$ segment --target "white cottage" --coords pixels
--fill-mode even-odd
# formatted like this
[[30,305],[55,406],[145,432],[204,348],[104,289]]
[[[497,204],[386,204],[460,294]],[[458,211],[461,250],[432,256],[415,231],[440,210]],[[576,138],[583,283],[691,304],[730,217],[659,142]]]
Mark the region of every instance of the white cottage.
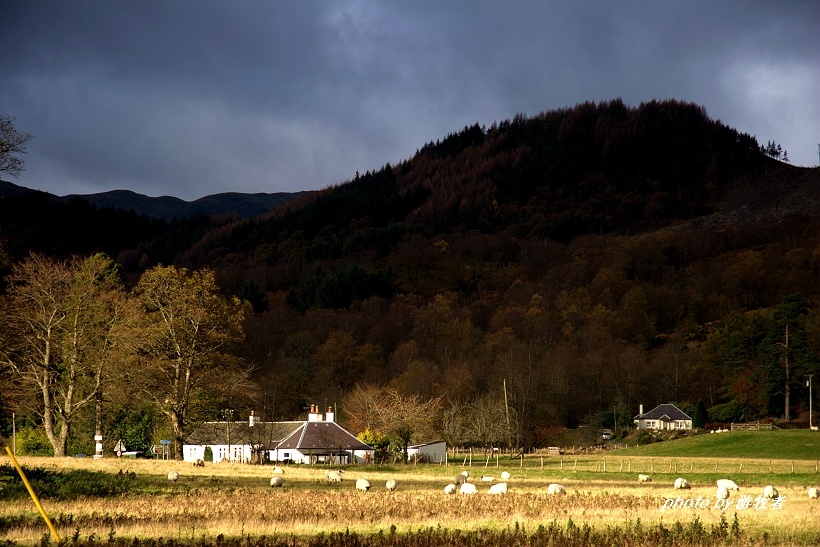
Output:
[[277,443],[294,431],[303,423],[299,421],[287,422],[262,422],[256,420],[252,412],[247,422],[205,422],[188,437],[183,445],[183,460],[190,462],[205,459],[205,450],[210,447],[213,457],[213,462],[229,461],[242,463],[265,462],[269,460],[268,446],[272,443]]
[[446,441],[431,442],[413,445],[407,448],[408,461],[415,461],[418,457],[418,460],[433,463],[441,463],[446,461],[447,455],[447,446]]
[[185,461],[194,462],[205,459],[205,450],[210,447],[214,462],[227,461],[245,463],[255,462],[284,461],[299,463],[309,463],[326,462],[336,464],[363,463],[373,461],[374,449],[360,440],[336,423],[332,407],[323,416],[318,406],[312,405],[306,421],[269,422],[256,421],[252,412],[247,422],[206,422],[188,437],[183,446],[183,457]]
[[269,456],[272,461],[289,461],[299,463],[329,463],[336,464],[367,463],[373,461],[374,449],[336,423],[333,410],[329,407],[323,418],[318,406],[312,405],[306,422],[300,422],[299,426],[280,441],[269,443]]
[[634,422],[637,429],[646,429],[667,431],[670,430],[692,430],[692,418],[682,411],[676,406],[672,404],[661,404],[646,413],[643,412],[643,404],[639,405],[639,414],[634,417]]

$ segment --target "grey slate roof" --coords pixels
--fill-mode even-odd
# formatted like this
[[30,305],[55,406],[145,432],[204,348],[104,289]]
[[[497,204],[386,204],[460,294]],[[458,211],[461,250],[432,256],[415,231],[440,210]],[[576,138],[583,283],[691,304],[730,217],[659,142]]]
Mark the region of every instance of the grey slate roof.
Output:
[[230,444],[262,445],[266,446],[277,443],[289,435],[295,430],[300,427],[303,422],[299,421],[283,422],[257,422],[252,426],[244,422],[205,422],[187,437],[185,443],[192,445],[228,445],[228,436],[230,432]]
[[662,404],[645,413],[636,415],[633,419],[664,420],[691,420],[693,419],[673,404]]
[[284,439],[277,443],[271,442],[269,446],[273,449],[296,449],[303,453],[308,450],[314,453],[334,453],[340,450],[373,450],[370,446],[364,443],[346,430],[334,422],[320,421],[322,422],[302,422],[300,426]]

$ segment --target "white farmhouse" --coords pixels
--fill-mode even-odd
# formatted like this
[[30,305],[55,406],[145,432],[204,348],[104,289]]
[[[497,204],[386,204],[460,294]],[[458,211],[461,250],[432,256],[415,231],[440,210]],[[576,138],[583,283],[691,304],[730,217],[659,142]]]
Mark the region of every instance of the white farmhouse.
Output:
[[220,422],[205,422],[185,439],[183,446],[183,459],[188,462],[205,461],[205,450],[210,447],[214,463],[225,461],[243,463],[257,462],[266,463],[269,459],[268,447],[272,443],[277,443],[304,423],[299,421],[285,422],[262,422],[256,420],[252,412],[247,422],[224,421]]
[[639,405],[639,414],[634,417],[634,422],[637,429],[646,429],[663,431],[686,430],[692,430],[692,418],[682,411],[676,406],[672,404],[661,404],[646,413],[643,412],[643,405]]
[[270,460],[275,461],[291,461],[297,463],[328,463],[334,465],[356,463],[365,463],[373,461],[374,449],[336,423],[333,410],[329,407],[323,418],[318,406],[314,405],[308,415],[308,420],[300,423],[298,427],[280,441],[270,443]]

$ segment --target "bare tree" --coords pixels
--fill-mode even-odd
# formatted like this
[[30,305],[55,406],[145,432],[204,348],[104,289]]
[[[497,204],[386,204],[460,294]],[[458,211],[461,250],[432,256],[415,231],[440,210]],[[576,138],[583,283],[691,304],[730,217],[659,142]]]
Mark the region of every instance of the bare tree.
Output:
[[74,259],[70,263],[54,261],[33,253],[29,258],[14,266],[9,277],[8,302],[5,313],[5,338],[0,350],[3,360],[20,381],[36,386],[40,396],[38,412],[42,417],[44,430],[57,456],[64,456],[73,421],[81,408],[99,399],[109,368],[112,350],[124,334],[119,328],[125,320],[125,296],[113,262],[105,255],[94,255],[85,259]]
[[23,169],[23,160],[16,155],[26,153],[26,143],[34,138],[32,134],[25,132],[20,132],[16,130],[13,124],[14,118],[6,116],[0,116],[0,173],[4,172],[18,178]]

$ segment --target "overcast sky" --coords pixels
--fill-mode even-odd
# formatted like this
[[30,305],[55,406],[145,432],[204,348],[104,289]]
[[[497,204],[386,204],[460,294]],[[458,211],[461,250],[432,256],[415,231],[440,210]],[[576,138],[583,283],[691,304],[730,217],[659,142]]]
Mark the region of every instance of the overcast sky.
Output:
[[2,177],[7,181],[61,195],[127,189],[152,196],[171,195],[190,200],[218,192],[276,192],[323,188],[352,178],[355,174],[409,159],[421,146],[475,122],[488,125],[522,113],[530,115],[583,102],[620,98],[634,107],[647,100],[673,98],[702,104],[713,118],[765,142],[773,139],[785,148],[793,165],[817,165],[820,139],[820,1],[786,1],[499,1],[321,1],[161,0],[157,1],[1,0],[0,15],[0,115],[14,117],[16,129],[33,133],[21,178]]

